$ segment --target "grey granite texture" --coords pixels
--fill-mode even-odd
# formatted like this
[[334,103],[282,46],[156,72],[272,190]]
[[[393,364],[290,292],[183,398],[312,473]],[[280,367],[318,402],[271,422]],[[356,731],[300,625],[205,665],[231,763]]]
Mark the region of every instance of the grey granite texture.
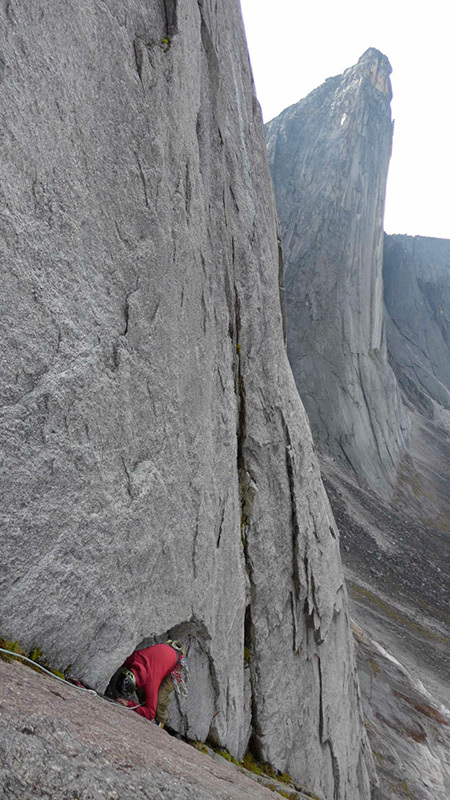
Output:
[[[450,640],[449,616],[450,558],[449,516],[450,504],[436,508],[434,517],[427,515],[427,506],[423,499],[423,492],[431,493],[431,488],[417,472],[417,464],[402,464],[403,496],[397,491],[392,504],[386,504],[378,495],[356,485],[338,464],[323,462],[326,487],[339,529],[348,590],[352,602],[351,615],[363,629],[400,660],[411,673],[419,677],[427,688],[442,702],[450,706],[448,655]],[[407,475],[411,475],[416,497],[410,487]],[[449,466],[447,462],[447,481],[450,486]]]
[[385,237],[383,276],[384,280],[388,343],[389,352],[397,378],[409,403],[416,407],[424,414],[433,417],[432,408],[427,396],[431,398],[444,408],[450,410],[450,240],[416,236],[394,235]]
[[390,65],[386,57],[373,48],[368,50],[354,67],[331,79],[266,125],[266,135],[282,235],[286,272],[287,337],[289,356],[296,382],[310,420],[314,439],[320,449],[345,462],[367,484],[387,497],[392,491],[398,461],[408,437],[408,420],[403,410],[397,383],[387,359],[383,312],[382,259],[385,188],[392,141]]
[[433,697],[418,679],[409,673],[405,667],[374,640],[355,627],[358,664],[366,723],[380,778],[382,800],[402,800],[406,797],[421,800],[447,800],[450,794],[450,711]]
[[328,800],[367,800],[374,768],[361,720],[357,680],[336,527],[323,487],[309,427],[285,353],[277,223],[260,112],[254,93],[239,4],[198,0],[82,0],[71,4],[9,1],[0,3],[1,104],[0,237],[2,267],[1,360],[2,505],[0,633],[27,648],[39,646],[53,663],[101,689],[133,648],[173,633],[188,641],[191,668],[188,704],[171,712],[180,729],[192,738],[208,738],[240,757],[250,741],[257,754]]
[[[42,797],[57,800],[248,800],[273,800],[273,791],[260,785],[224,760],[198,751],[193,747],[170,736],[153,724],[116,704],[108,703],[18,665],[0,663],[0,698],[2,713],[0,721],[0,797],[10,800],[37,800]],[[292,800],[303,800],[304,795],[299,793]]]
[[[450,397],[449,318],[450,242],[422,237],[387,236],[383,245],[382,219],[386,178],[391,145],[389,61],[373,48],[365,53],[356,66],[329,81],[265,126],[285,252],[288,351],[299,391],[306,406],[320,454],[321,469],[340,534],[352,616],[441,701],[448,704],[450,517]],[[359,658],[365,690],[371,667],[370,696],[364,698],[371,740],[376,746],[384,797],[413,797],[446,796],[449,787],[442,756],[445,748],[432,730],[423,737],[424,722],[408,720],[408,702],[390,695],[388,688],[395,677],[382,661],[368,662]]]

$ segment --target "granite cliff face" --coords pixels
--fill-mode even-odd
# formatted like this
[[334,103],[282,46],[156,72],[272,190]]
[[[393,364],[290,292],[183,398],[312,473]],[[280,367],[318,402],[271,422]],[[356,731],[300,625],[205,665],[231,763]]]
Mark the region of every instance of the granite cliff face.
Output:
[[389,64],[383,55],[370,49],[354,67],[328,82],[266,126],[267,137],[286,259],[286,285],[288,350],[300,395],[304,398],[318,446],[324,480],[339,529],[354,618],[369,635],[362,634],[357,647],[369,735],[381,776],[381,796],[387,800],[408,797],[447,800],[450,781],[443,754],[448,746],[448,714],[439,703],[449,703],[448,676],[450,553],[450,503],[449,320],[450,242],[419,237],[386,236],[382,261],[382,212],[391,142]]
[[412,675],[394,656],[355,626],[359,673],[365,714],[371,743],[381,781],[381,797],[385,800],[402,800],[407,797],[417,800],[447,800],[450,792],[450,774],[448,759],[450,748],[450,711],[435,700],[416,675]]
[[406,458],[402,460],[397,480],[396,499],[428,528],[434,528],[448,535],[450,531],[450,241],[417,236],[398,236],[385,237],[384,274],[387,339],[390,359],[412,422],[410,447]]
[[389,353],[399,382],[410,403],[428,416],[433,416],[427,396],[445,409],[450,411],[450,241],[418,236],[414,237],[397,235],[385,237],[383,277],[384,281],[384,294],[387,316]]
[[392,491],[398,460],[407,439],[408,422],[402,408],[397,382],[387,360],[383,315],[382,277],[383,219],[386,180],[392,142],[390,68],[387,58],[372,48],[363,55],[357,65],[325,83],[306,98],[286,110],[266,126],[268,148],[282,235],[286,274],[287,336],[289,360],[319,449],[345,461],[361,480],[387,495]]
[[[187,706],[172,711],[172,723],[192,739],[212,739],[240,757],[250,741],[257,754],[328,800],[362,800],[370,797],[373,765],[360,720],[359,697],[336,528],[314,453],[308,423],[290,371],[284,347],[277,224],[259,108],[255,99],[238,1],[217,4],[208,0],[85,0],[63,7],[57,2],[23,4],[11,0],[1,5],[0,78],[2,117],[0,183],[0,222],[3,275],[1,412],[3,451],[1,634],[27,647],[40,646],[52,662],[100,688],[134,647],[174,634],[189,640],[190,692]],[[368,336],[372,348],[383,353],[376,295]],[[359,371],[370,376],[381,355],[362,356]]]

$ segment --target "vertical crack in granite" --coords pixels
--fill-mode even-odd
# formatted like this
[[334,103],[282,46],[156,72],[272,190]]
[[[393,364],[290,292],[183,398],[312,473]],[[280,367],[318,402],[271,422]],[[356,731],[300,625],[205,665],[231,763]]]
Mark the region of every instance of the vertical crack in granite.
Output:
[[125,458],[122,457],[122,462],[123,466],[126,476],[126,490],[132,501],[134,497],[132,488],[131,475],[126,463]]
[[139,37],[136,37],[133,43],[134,52],[135,58],[135,66],[142,84],[143,82],[143,62],[145,55],[145,45]]
[[178,0],[164,0],[165,13],[166,21],[166,32],[168,37],[174,36],[178,31]]
[[199,517],[197,516],[196,524],[195,526],[195,530],[192,543],[192,559],[193,573],[194,581],[197,577],[197,550],[199,534]]
[[218,529],[218,532],[216,538],[216,548],[220,548],[220,543],[223,530],[225,514],[226,503],[225,499],[222,506]]
[[[301,581],[299,572],[300,554],[299,541],[300,531],[295,493],[294,453],[290,436],[289,429],[283,417],[282,420],[286,443],[286,470],[288,479],[289,487],[291,514],[292,546],[292,575],[293,591],[290,592],[293,627],[293,651],[298,653],[301,645],[301,640],[298,636],[298,616],[300,612],[301,604]],[[308,595],[309,578],[307,557],[305,555],[305,573],[307,581],[306,591]]]
[[201,40],[208,64],[208,68],[211,100],[213,108],[213,113],[214,121],[217,123],[219,136],[220,135],[221,121],[223,114],[223,98],[220,67],[216,49],[208,22],[208,14],[205,5],[204,0],[197,0],[201,19]]
[[341,781],[340,776],[339,763],[333,751],[333,744],[325,733],[324,705],[323,692],[323,682],[321,661],[320,656],[317,656],[317,663],[319,683],[320,712],[319,723],[319,737],[324,750],[329,756],[333,777],[334,790],[333,791],[333,800],[341,800]]
[[292,521],[292,577],[296,601],[300,601],[301,590],[299,572],[299,523],[297,513],[297,506],[295,497],[294,458],[293,449],[290,439],[288,427],[284,424],[285,434],[287,442],[286,445],[286,469],[288,478],[289,486]]
[[130,299],[139,289],[139,277],[136,277],[136,281],[135,286],[126,293],[123,310],[124,320],[124,326],[122,331],[121,336],[126,336],[129,330],[130,312]]
[[280,303],[283,329],[283,338],[286,345],[287,340],[287,332],[286,309],[286,293],[284,277],[284,264],[282,244],[281,238],[279,234],[277,234],[278,248],[278,264],[279,286]]
[[257,717],[257,705],[254,687],[256,676],[255,647],[255,630],[252,617],[252,605],[255,593],[253,566],[249,551],[249,543],[248,538],[251,534],[251,521],[253,492],[250,485],[251,481],[245,458],[246,420],[246,399],[241,360],[242,356],[240,302],[237,288],[235,287],[234,307],[235,315],[234,334],[233,338],[235,349],[235,369],[236,395],[238,408],[237,451],[237,466],[239,481],[239,489],[241,512],[240,531],[248,585],[248,602],[245,610],[244,629],[244,659],[248,666],[250,674],[250,689],[251,693],[250,702],[251,717],[250,722],[250,743],[255,752],[259,753],[258,737],[260,733]]

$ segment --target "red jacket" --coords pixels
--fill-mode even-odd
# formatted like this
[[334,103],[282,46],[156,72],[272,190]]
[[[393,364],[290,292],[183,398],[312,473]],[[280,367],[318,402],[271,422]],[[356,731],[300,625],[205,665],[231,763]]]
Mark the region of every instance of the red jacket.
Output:
[[136,678],[137,688],[142,689],[145,695],[145,704],[136,709],[137,713],[152,721],[155,717],[159,688],[163,680],[176,666],[178,659],[178,653],[168,644],[157,644],[135,652],[126,659],[123,666],[133,671]]

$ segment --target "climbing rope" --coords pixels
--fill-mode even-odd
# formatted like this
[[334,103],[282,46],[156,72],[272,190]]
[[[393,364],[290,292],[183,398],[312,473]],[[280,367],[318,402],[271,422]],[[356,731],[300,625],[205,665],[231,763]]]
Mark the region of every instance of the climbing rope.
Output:
[[[7,654],[21,660],[29,662],[34,667],[36,667],[47,674],[51,677],[58,680],[71,687],[98,697],[100,699],[110,703],[115,703],[115,701],[107,698],[97,693],[95,690],[74,684],[56,675],[35,661],[25,656],[3,648],[0,648],[0,652]],[[142,703],[134,707],[121,706],[128,710],[134,710],[145,704]]]

